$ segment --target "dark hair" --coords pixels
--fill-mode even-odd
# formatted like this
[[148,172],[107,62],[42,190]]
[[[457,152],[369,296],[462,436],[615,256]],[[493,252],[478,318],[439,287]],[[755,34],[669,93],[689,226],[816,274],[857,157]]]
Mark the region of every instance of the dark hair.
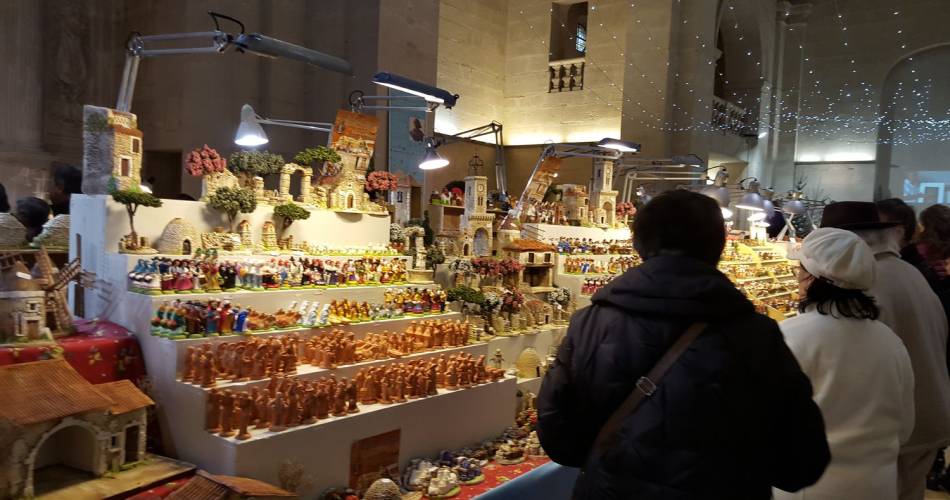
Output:
[[881,312],[873,299],[861,291],[841,288],[822,278],[816,276],[814,280],[807,290],[799,305],[799,311],[804,313],[810,305],[815,305],[819,314],[845,317],[848,318],[877,320]]
[[920,219],[922,230],[917,241],[926,244],[941,260],[950,257],[950,207],[938,204],[929,207],[921,212]]
[[22,225],[24,225],[27,231],[27,241],[30,241],[42,231],[42,227],[49,219],[50,211],[50,207],[48,203],[40,198],[32,197],[20,198],[16,203],[16,211],[15,215]]
[[917,229],[917,219],[913,208],[906,204],[902,199],[892,198],[875,202],[881,220],[885,222],[899,222],[904,230],[904,241],[909,242],[913,239]]
[[81,194],[82,178],[82,172],[78,168],[71,165],[60,165],[56,167],[53,176],[53,180],[55,185],[62,188],[63,192],[69,194]]
[[9,212],[11,207],[10,206],[5,188],[2,183],[0,186],[0,212]]
[[714,265],[718,262],[725,245],[725,225],[719,205],[711,197],[685,190],[674,190],[659,195],[636,213],[633,224],[634,235],[633,246],[644,260],[660,255],[668,254],[689,256]]

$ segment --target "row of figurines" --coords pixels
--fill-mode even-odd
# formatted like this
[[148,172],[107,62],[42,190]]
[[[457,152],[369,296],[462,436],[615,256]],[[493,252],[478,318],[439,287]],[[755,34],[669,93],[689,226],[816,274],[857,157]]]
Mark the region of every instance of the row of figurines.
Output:
[[[483,442],[478,446],[455,451],[443,451],[437,460],[412,459],[402,475],[401,482],[404,489],[411,491],[426,491],[431,493],[432,478],[437,475],[439,470],[450,467],[456,474],[459,484],[476,484],[480,482],[480,470],[471,470],[475,468],[480,469],[488,465],[490,459],[503,464],[514,464],[529,459],[546,457],[533,426],[529,428],[509,428],[498,438]],[[469,470],[460,470],[454,464],[471,463]]]
[[336,300],[325,303],[305,300],[299,303],[293,301],[287,309],[280,309],[275,313],[265,313],[225,301],[207,300],[176,301],[160,304],[151,320],[151,334],[175,339],[240,334],[297,327],[322,327],[398,318],[407,315],[441,314],[445,312],[445,294],[442,290],[420,292],[416,289],[404,289],[393,295],[402,298],[399,302],[388,302],[381,304],[360,303],[346,299]]
[[331,369],[364,361],[398,358],[414,353],[468,345],[472,334],[472,325],[457,320],[431,321],[411,322],[402,333],[387,332],[367,334],[365,338],[357,340],[354,333],[336,330],[306,339],[297,334],[292,334],[230,342],[222,342],[214,346],[210,343],[187,347],[180,381],[213,388],[220,379],[236,382],[264,379],[279,373],[296,374],[298,366],[308,365]]
[[549,242],[557,247],[558,253],[565,254],[593,254],[597,255],[618,254],[632,254],[632,242],[629,240],[596,240],[589,238],[572,238],[562,237],[556,240],[551,239]]
[[401,258],[385,259],[374,257],[341,260],[298,257],[283,259],[274,258],[263,260],[236,260],[220,261],[213,259],[197,260],[156,257],[150,260],[140,259],[134,269],[128,274],[130,290],[150,294],[194,293],[228,291],[241,289],[258,290],[297,288],[309,288],[325,286],[356,286],[398,284],[406,282],[406,260]]
[[205,429],[224,437],[235,437],[240,440],[249,439],[251,427],[277,432],[301,425],[308,425],[331,416],[340,417],[359,412],[361,405],[402,403],[411,400],[437,395],[440,388],[455,390],[498,381],[504,378],[504,371],[485,366],[484,355],[477,359],[465,353],[443,358],[394,363],[372,368],[363,368],[352,380],[338,379],[333,375],[312,380],[274,375],[265,389],[253,388],[249,391],[211,390],[208,395]]
[[564,272],[570,274],[620,274],[633,267],[639,266],[642,262],[639,256],[625,256],[623,257],[612,257],[605,263],[592,258],[574,257],[569,257],[565,259],[564,266]]
[[580,295],[592,295],[598,291],[598,290],[612,281],[617,275],[607,275],[594,278],[585,279],[580,291]]

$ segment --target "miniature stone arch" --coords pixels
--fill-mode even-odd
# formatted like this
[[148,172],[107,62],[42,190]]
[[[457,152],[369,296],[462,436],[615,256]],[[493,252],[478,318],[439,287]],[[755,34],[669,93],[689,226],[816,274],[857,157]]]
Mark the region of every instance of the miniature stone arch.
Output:
[[313,172],[311,167],[307,167],[292,163],[288,163],[281,168],[279,186],[279,197],[284,200],[290,201],[293,199],[290,193],[292,175],[298,172],[302,174],[300,189],[300,194],[297,201],[306,204],[311,204],[312,189],[311,185]]
[[[56,445],[55,441],[48,444],[49,438],[56,436],[64,437],[68,443],[60,443],[59,450],[52,450],[55,452],[66,453],[70,455],[67,466],[88,472],[98,477],[106,473],[108,468],[106,452],[108,446],[109,434],[102,431],[88,421],[72,417],[66,417],[56,425],[42,434],[29,454],[25,462],[26,474],[26,480],[24,484],[24,496],[31,499],[35,494],[34,487],[35,471],[37,467],[37,460],[45,458],[40,453],[47,444]],[[87,443],[81,443],[75,442],[76,435],[85,440],[89,438]],[[40,468],[51,464],[39,463]]]

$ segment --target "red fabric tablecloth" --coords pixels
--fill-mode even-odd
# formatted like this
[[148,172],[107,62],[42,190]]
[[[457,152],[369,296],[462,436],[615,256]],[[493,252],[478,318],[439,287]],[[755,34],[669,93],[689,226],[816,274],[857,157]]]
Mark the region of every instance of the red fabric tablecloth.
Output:
[[[486,480],[480,484],[469,486],[462,486],[461,492],[451,500],[471,500],[484,493],[532,470],[550,461],[546,458],[527,460],[521,464],[507,466],[494,463],[489,464],[482,470]],[[184,485],[191,478],[182,478],[152,488],[127,499],[131,500],[155,500],[167,497],[176,489]]]
[[58,339],[55,344],[0,347],[0,365],[10,364],[57,358],[63,358],[91,383],[96,384],[126,379],[132,380],[140,388],[146,371],[140,348],[136,338],[124,328],[116,324],[104,321],[76,320],[76,334]]

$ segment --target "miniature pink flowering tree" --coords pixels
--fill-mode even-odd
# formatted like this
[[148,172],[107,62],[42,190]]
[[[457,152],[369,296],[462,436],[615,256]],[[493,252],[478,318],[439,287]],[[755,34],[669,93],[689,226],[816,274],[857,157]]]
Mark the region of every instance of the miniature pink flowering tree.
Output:
[[202,148],[197,148],[190,152],[187,157],[185,163],[186,171],[193,176],[201,176],[224,172],[227,167],[227,161],[214,149],[205,144]]

